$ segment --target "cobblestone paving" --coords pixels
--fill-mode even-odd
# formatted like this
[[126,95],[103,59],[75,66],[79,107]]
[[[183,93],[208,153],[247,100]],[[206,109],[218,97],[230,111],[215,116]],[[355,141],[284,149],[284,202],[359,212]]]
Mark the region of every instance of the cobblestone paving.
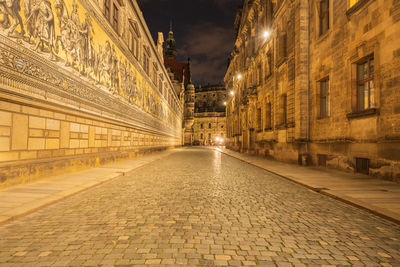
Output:
[[311,191],[267,172],[215,151],[198,149],[184,149],[161,160],[137,169],[135,174],[118,179],[74,196],[0,227],[0,266],[118,266],[147,265],[231,266],[242,265],[273,266],[332,266],[337,265],[400,266],[400,227],[368,213]]

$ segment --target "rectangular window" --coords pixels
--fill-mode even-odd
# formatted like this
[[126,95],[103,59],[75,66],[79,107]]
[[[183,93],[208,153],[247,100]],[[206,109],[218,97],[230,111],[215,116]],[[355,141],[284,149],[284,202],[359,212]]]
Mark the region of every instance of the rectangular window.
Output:
[[105,0],[104,3],[104,14],[108,21],[109,19],[110,21],[111,9],[111,0]]
[[268,78],[272,73],[272,55],[271,51],[268,51],[266,57],[266,70],[265,68],[266,78]]
[[320,104],[320,118],[325,118],[330,116],[330,109],[329,84],[329,78],[325,78],[319,82],[320,88],[319,100]]
[[117,4],[114,3],[113,6],[113,16],[112,25],[114,29],[118,34],[119,30],[119,10]]
[[163,78],[162,74],[160,74],[159,81],[159,91],[162,95],[163,89]]
[[266,108],[266,114],[265,129],[272,129],[272,116],[271,103],[267,103]]
[[284,93],[281,97],[281,123],[282,125],[286,125],[287,121],[287,95],[285,94]]
[[128,35],[128,46],[129,50],[133,53],[135,49],[134,48],[134,37],[133,37],[134,35],[132,27],[130,25]]
[[374,74],[374,59],[372,55],[357,64],[357,111],[361,111],[373,108],[375,107],[375,97]]
[[143,67],[146,73],[149,75],[149,59],[147,54],[145,50],[144,52],[143,55]]
[[137,35],[132,25],[130,25],[128,35],[129,33],[128,42],[129,50],[132,52],[136,59],[138,56],[138,40]]
[[203,133],[200,134],[200,139],[203,139]]
[[157,77],[158,75],[157,70],[158,72],[156,63],[153,63],[153,76],[152,74],[153,78],[152,76],[153,82],[156,86],[157,84]]
[[208,138],[211,142],[211,133],[208,134]]
[[257,130],[260,131],[261,131],[262,127],[262,112],[261,108],[258,108],[257,111]]
[[329,0],[321,0],[319,6],[319,12],[320,32],[320,36],[326,33],[329,29]]
[[267,0],[266,3],[266,8],[265,6],[267,14],[266,15],[266,23],[267,27],[270,27],[272,23],[273,15],[273,4],[271,0]]
[[287,35],[288,34],[284,33],[279,36],[279,47],[278,54],[279,60],[280,60],[284,59],[287,55]]

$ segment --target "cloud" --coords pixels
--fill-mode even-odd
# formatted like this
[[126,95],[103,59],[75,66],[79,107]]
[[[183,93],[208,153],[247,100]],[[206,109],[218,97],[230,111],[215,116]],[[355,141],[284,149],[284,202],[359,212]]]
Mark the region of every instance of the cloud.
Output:
[[233,33],[233,29],[222,27],[210,22],[204,22],[195,25],[189,29],[184,41],[183,47],[179,52],[180,55],[188,56],[192,58],[192,75],[194,80],[202,83],[206,82],[215,83],[221,83],[226,70],[226,62],[232,48],[234,39]]

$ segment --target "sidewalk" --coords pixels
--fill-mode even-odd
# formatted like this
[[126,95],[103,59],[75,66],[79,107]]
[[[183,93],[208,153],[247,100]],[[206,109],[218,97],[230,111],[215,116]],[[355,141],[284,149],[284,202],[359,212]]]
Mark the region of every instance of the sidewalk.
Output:
[[127,175],[136,169],[142,166],[167,156],[174,151],[170,150],[151,155],[149,155],[134,159],[106,165],[100,167],[44,179],[31,183],[14,186],[0,190],[0,224],[4,223],[32,212],[38,209],[61,200],[69,196],[73,195],[121,176]]
[[400,184],[375,178],[365,175],[344,172],[336,170],[313,167],[305,167],[293,164],[290,164],[268,159],[260,156],[253,156],[240,153],[224,148],[213,148],[223,153],[241,160],[261,168],[321,193],[353,205],[367,210],[375,214],[400,224]]

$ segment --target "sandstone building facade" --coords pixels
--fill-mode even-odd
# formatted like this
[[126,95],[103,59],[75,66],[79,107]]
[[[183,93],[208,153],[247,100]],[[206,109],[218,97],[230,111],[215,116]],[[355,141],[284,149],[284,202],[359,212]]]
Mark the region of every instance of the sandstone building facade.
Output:
[[337,168],[373,175],[400,182],[400,2],[396,0],[246,0],[236,16],[235,23],[237,37],[225,79],[227,90],[235,94],[228,100],[227,119],[228,147],[244,152],[261,154],[280,160]]
[[226,132],[226,88],[222,85],[208,85],[206,86],[200,86],[195,89],[195,103],[194,112],[193,135],[193,145],[221,145],[225,144]]
[[183,105],[164,65],[162,52],[162,35],[157,45],[155,45],[136,1],[104,0],[49,0],[27,1],[10,0],[0,3],[0,186],[16,183],[57,172],[102,164],[111,161],[182,144],[182,125]]

